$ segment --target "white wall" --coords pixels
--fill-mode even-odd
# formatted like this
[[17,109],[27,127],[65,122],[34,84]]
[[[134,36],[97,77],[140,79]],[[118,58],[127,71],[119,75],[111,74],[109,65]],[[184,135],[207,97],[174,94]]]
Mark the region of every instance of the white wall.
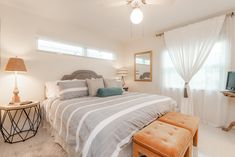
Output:
[[[122,65],[128,68],[129,72],[129,74],[127,78],[126,79],[127,84],[130,90],[131,91],[135,91],[151,93],[159,93],[160,91],[160,72],[159,74],[160,68],[160,54],[158,51],[158,47],[162,46],[161,44],[156,37],[152,36],[152,37],[145,38],[141,40],[136,41],[132,41],[123,48],[125,49],[123,53]],[[150,51],[151,50],[152,52],[152,61],[153,61],[152,66],[152,70],[153,74],[152,77],[152,82],[138,82],[134,81],[134,54],[140,52]]]
[[[128,85],[131,91],[136,91],[143,92],[160,94],[161,74],[160,68],[161,62],[160,56],[161,57],[159,50],[160,51],[163,45],[161,38],[157,38],[154,36],[151,37],[146,37],[141,40],[135,41],[133,41],[126,45],[124,48],[122,63],[124,66],[128,67],[130,73],[127,79],[127,87]],[[134,79],[134,53],[146,51],[150,51],[148,50],[152,50],[153,54],[153,81],[151,82],[135,82]],[[227,124],[231,123],[230,122],[235,120],[235,98],[229,98],[229,105],[227,109],[228,110],[227,119]],[[231,70],[235,71],[235,41],[234,39],[233,41],[234,45],[232,49],[232,65]],[[235,40],[235,38],[235,30],[233,36]],[[227,107],[225,104],[225,108]]]
[[65,74],[69,74],[75,70],[84,69],[88,69],[93,70],[105,77],[115,77],[115,69],[118,65],[116,62],[94,59],[64,55],[60,55],[40,52],[36,50],[36,40],[39,36],[73,44],[79,44],[101,49],[114,51],[118,53],[121,51],[119,43],[114,40],[105,38],[100,34],[93,33],[79,28],[79,27],[59,22],[46,19],[12,8],[6,6],[0,5],[1,33],[1,48],[0,46],[1,55],[0,87],[0,104],[7,103],[10,101],[14,84],[14,79],[13,74],[4,72],[5,65],[9,57],[17,56],[23,58],[27,67],[28,71],[27,73],[19,75],[19,89],[22,100],[42,100],[44,97],[44,85],[45,81],[60,79]]

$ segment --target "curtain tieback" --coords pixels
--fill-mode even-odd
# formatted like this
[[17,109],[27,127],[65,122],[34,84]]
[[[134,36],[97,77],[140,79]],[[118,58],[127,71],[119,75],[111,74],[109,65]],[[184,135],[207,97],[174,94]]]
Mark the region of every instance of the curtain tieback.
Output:
[[184,91],[184,98],[188,98],[188,94],[187,90],[188,82],[185,82]]

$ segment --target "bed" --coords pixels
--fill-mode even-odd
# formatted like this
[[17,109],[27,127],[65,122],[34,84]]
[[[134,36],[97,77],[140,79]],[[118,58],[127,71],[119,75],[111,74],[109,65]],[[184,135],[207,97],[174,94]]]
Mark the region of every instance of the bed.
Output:
[[[70,157],[132,157],[132,135],[139,130],[143,128],[159,117],[170,111],[174,110],[175,106],[175,101],[168,97],[158,95],[132,92],[126,92],[122,95],[101,98],[99,97],[84,97],[71,99],[62,101],[57,97],[47,99],[42,103],[45,121],[44,126],[54,135],[56,140],[68,153]],[[83,70],[79,70],[70,75],[65,75],[62,80],[82,79],[91,78],[103,78],[92,71]]]

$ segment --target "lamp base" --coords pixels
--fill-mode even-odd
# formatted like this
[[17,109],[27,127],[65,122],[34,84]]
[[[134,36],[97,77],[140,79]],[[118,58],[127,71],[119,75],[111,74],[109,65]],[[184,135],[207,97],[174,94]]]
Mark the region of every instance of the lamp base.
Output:
[[19,94],[19,92],[18,88],[15,88],[13,92],[13,94],[12,101],[8,104],[13,104],[20,103],[20,98],[18,94]]
[[124,76],[122,76],[121,80],[122,78],[122,86],[125,87],[125,83]]

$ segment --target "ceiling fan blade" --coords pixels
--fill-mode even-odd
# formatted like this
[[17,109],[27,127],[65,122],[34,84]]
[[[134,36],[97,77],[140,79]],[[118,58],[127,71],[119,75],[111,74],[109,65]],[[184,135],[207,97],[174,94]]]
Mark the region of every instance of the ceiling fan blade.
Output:
[[154,5],[166,5],[171,4],[175,2],[175,0],[145,0],[146,4],[149,5],[147,4]]

